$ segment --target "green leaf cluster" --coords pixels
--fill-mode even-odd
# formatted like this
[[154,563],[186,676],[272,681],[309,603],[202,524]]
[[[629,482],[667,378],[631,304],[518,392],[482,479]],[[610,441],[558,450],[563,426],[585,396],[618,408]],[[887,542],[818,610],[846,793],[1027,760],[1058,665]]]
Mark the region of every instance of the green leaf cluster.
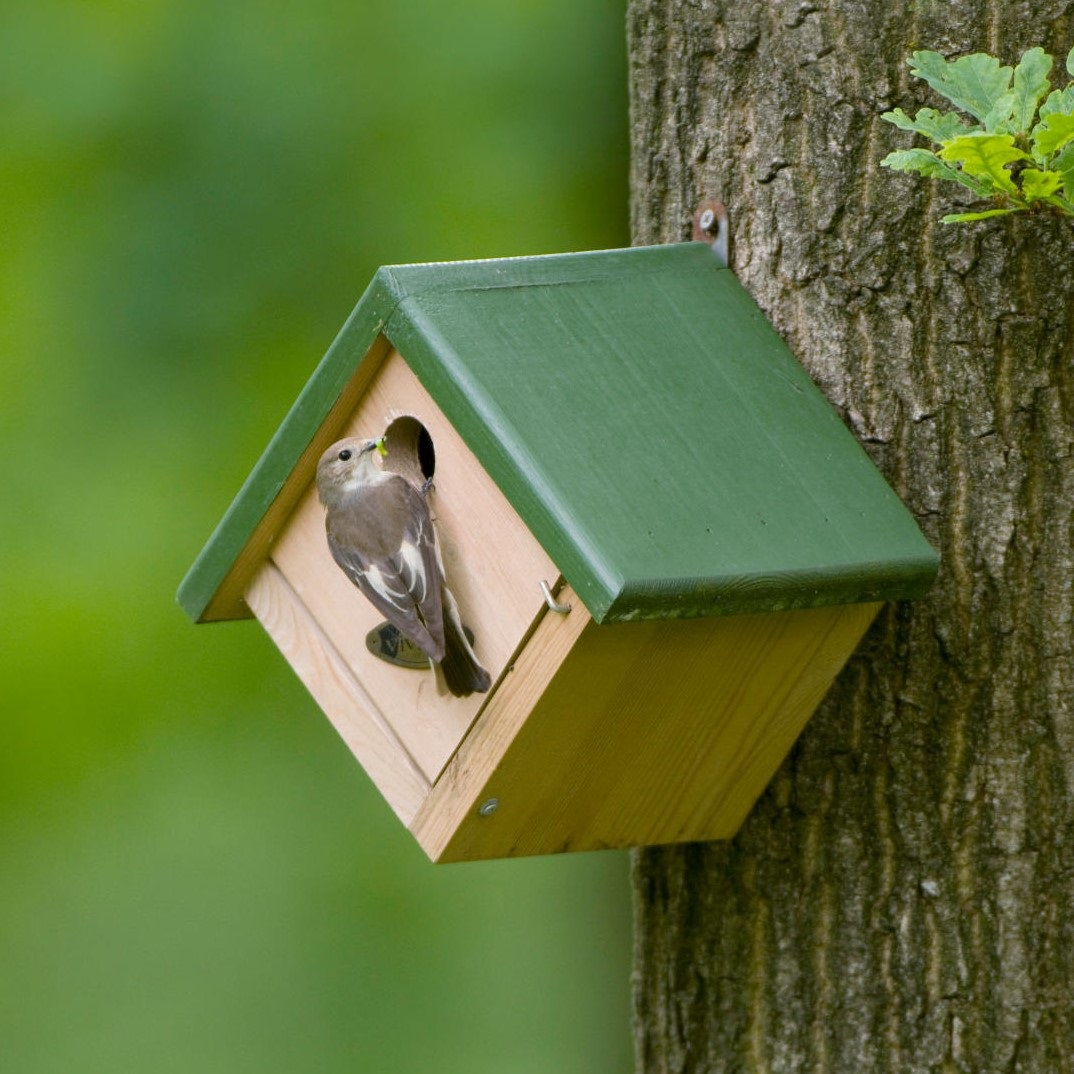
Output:
[[[882,166],[958,183],[992,205],[986,209],[943,216],[944,223],[973,221],[1016,212],[1047,210],[1074,217],[1074,81],[1062,89],[1053,89],[1049,77],[1055,61],[1040,46],[1027,51],[1013,70],[988,54],[977,53],[950,60],[933,51],[915,51],[909,61],[914,76],[924,80],[965,115],[923,107],[913,118],[899,107],[881,117],[901,129],[924,135],[938,148],[914,148],[892,152],[880,162]],[[1066,59],[1067,74],[1074,75],[1074,52],[1072,48]]]

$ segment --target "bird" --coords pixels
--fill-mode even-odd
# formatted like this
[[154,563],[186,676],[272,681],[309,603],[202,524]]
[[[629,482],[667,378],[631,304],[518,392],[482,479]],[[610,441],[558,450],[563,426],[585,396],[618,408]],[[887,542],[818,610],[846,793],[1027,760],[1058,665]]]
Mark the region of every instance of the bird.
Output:
[[375,456],[387,454],[384,436],[374,439],[349,437],[332,444],[319,459],[316,478],[319,497],[326,510],[325,520],[328,549],[339,568],[386,619],[441,669],[446,687],[457,698],[488,691],[492,677],[478,660],[463,628],[456,600],[447,585],[426,494],[429,482],[422,491],[401,475],[378,467]]

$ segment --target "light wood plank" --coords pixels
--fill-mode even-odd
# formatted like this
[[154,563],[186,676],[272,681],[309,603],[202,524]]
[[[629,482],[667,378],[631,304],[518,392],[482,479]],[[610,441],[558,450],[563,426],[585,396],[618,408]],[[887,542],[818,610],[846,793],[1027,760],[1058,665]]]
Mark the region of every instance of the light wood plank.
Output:
[[[532,650],[538,661],[568,637],[546,636],[546,629],[562,632],[576,612],[560,624],[545,616],[515,669],[522,670],[517,711],[505,690],[497,695],[414,819],[411,829],[433,860],[459,860],[731,837],[735,833],[880,606],[871,604],[713,619],[597,625],[585,621],[553,681],[535,689],[526,684],[538,669],[523,667]],[[501,804],[491,816],[479,816],[478,806],[491,797]],[[540,694],[528,719],[518,716]]]
[[247,603],[400,819],[408,825],[430,790],[430,784],[366,692],[274,564],[266,560],[246,591]]

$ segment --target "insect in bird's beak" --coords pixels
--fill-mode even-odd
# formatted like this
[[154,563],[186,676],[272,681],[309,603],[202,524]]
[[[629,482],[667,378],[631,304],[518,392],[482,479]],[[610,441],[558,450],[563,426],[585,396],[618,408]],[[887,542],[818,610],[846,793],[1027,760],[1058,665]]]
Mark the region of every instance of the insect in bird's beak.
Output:
[[386,436],[381,436],[374,441],[374,445],[379,454],[385,458],[388,454],[388,450],[386,446]]

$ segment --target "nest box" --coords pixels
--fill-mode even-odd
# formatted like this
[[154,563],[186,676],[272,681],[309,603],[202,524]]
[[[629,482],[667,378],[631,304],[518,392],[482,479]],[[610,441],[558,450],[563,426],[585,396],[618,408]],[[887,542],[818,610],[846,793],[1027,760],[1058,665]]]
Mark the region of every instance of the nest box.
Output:
[[[937,558],[910,515],[734,276],[701,243],[602,252],[381,268],[179,588],[180,604],[198,622],[257,616],[399,817],[433,860],[446,861],[732,837],[884,601],[920,596],[936,574]],[[366,640],[382,618],[331,560],[314,481],[316,461],[328,445],[345,435],[377,436],[387,430],[389,465],[418,483],[427,480],[447,577],[493,684],[489,692],[459,699],[439,692],[432,672],[397,667],[374,653]]]

